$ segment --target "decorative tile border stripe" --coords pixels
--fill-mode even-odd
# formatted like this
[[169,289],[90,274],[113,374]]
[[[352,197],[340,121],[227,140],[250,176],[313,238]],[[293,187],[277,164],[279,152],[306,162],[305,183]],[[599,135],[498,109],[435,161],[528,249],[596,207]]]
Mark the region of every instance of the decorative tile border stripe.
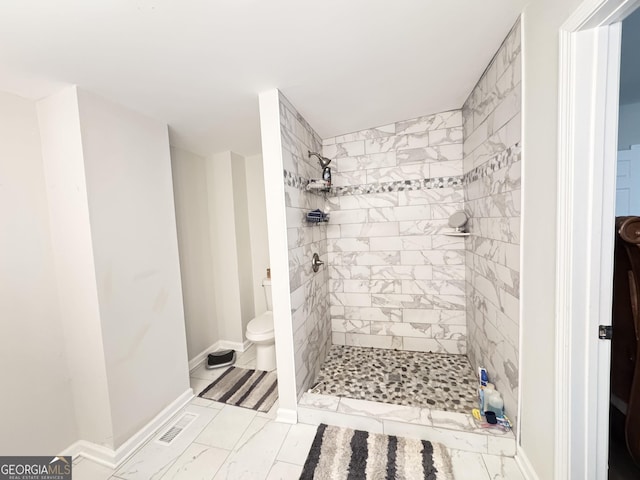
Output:
[[[412,180],[405,180],[348,186],[338,187],[330,187],[329,196],[338,196],[407,191],[423,189],[434,189],[458,186],[462,184],[462,176],[454,176],[452,177],[441,177]],[[302,189],[305,189],[310,181],[284,169],[284,182],[286,186]],[[311,193],[323,193],[316,190],[310,190]]]
[[462,176],[454,176],[452,177],[445,177],[429,178],[414,180],[407,180],[377,183],[349,186],[331,188],[331,196],[338,196],[353,195],[408,191],[424,189],[436,189],[449,187],[462,186]]
[[521,148],[520,143],[516,143],[516,144],[504,150],[488,160],[483,164],[469,171],[462,176],[462,184],[466,185],[485,177],[514,163],[521,160]]
[[284,169],[284,181],[286,186],[302,189],[306,189],[306,187],[310,180],[305,179],[302,177],[295,174]]
[[[356,195],[408,191],[424,189],[438,189],[466,185],[492,174],[501,169],[521,160],[521,147],[518,143],[493,156],[483,164],[460,176],[427,178],[423,179],[375,183],[348,186],[330,187],[329,196],[337,196]],[[305,190],[309,180],[284,169],[284,182],[287,186]],[[310,189],[310,193],[321,194],[328,193]]]

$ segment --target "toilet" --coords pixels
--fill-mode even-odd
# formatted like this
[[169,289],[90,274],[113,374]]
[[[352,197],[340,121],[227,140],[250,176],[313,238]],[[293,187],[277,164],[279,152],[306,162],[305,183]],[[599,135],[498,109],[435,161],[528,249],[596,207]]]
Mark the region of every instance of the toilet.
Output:
[[262,283],[265,295],[267,307],[267,311],[251,320],[247,325],[246,338],[254,344],[256,348],[256,370],[271,371],[276,368],[275,345],[274,324],[273,319],[271,289],[271,279],[265,278]]

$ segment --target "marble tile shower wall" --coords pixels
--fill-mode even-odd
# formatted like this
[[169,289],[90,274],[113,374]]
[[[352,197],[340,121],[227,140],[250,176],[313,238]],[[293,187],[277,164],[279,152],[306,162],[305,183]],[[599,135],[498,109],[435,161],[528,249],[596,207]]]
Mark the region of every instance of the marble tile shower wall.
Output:
[[460,238],[445,236],[443,232],[452,230],[447,226],[448,215],[463,208],[462,174],[463,170],[463,136],[461,111],[457,110],[414,119],[324,140],[323,155],[332,159],[333,189],[327,200],[331,216],[327,231],[330,282],[331,330],[334,344],[418,351],[466,353],[466,345],[464,241]]
[[519,298],[520,192],[521,86],[520,26],[519,21],[507,37],[463,107],[465,208],[470,215],[469,231],[473,233],[466,241],[466,271],[468,354],[472,367],[484,366],[489,370],[490,377],[504,397],[506,413],[514,421],[517,413],[518,384]]
[[284,182],[289,262],[289,271],[294,342],[296,381],[298,396],[307,390],[319,371],[327,352],[331,345],[329,307],[328,272],[326,268],[314,273],[311,267],[312,254],[317,252],[327,265],[327,224],[311,224],[306,222],[306,213],[317,208],[325,209],[325,201],[323,196],[305,190],[306,181],[311,178],[319,178],[321,171],[317,161],[311,161],[308,157],[308,150],[320,152],[322,148],[321,139],[284,96],[280,93],[280,110],[283,163],[285,171]]

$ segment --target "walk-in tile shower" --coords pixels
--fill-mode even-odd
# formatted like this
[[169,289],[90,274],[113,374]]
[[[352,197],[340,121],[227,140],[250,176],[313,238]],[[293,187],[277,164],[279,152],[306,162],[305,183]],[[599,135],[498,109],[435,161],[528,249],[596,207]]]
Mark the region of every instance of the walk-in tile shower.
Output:
[[[516,24],[461,109],[428,115],[322,140],[282,94],[280,107],[296,381],[298,395],[309,390],[347,397],[467,412],[475,405],[475,370],[483,365],[504,397],[506,413],[514,420],[517,412],[518,371],[520,174],[520,26]],[[309,150],[331,159],[332,182],[331,189],[307,189],[309,181],[323,177],[317,158],[309,158]],[[462,209],[469,215],[468,236],[454,232],[447,222],[450,215]],[[307,222],[307,212],[317,209],[329,214],[329,222]],[[310,266],[314,252],[325,265],[316,274]]]

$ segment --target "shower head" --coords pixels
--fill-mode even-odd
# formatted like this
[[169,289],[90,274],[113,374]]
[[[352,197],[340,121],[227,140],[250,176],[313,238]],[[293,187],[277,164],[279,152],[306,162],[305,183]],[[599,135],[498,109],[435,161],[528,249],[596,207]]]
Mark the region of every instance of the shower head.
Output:
[[319,161],[322,168],[326,168],[331,162],[331,159],[324,157],[319,154],[314,152],[308,151],[308,157],[315,156],[317,157]]

